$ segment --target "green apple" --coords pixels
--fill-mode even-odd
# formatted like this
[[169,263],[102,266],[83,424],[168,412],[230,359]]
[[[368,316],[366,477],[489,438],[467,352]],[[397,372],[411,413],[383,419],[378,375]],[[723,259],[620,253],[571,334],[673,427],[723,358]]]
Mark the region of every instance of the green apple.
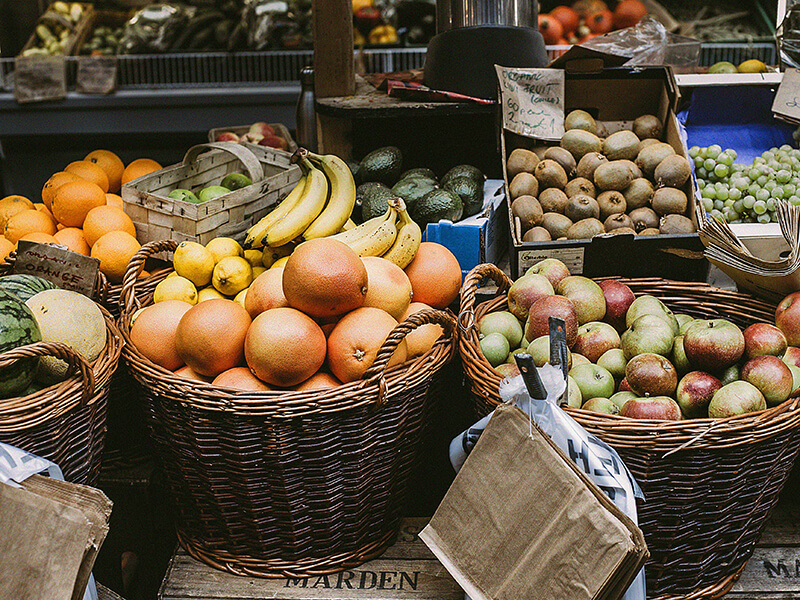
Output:
[[230,173],[224,177],[220,183],[220,186],[224,187],[232,191],[235,190],[252,185],[252,181],[248,176],[241,173]]
[[498,311],[486,314],[480,320],[478,324],[480,335],[486,336],[490,333],[500,333],[508,340],[510,348],[516,348],[520,346],[523,336],[523,328],[518,318],[508,311]]
[[188,202],[195,203],[199,203],[199,199],[197,197],[194,193],[187,189],[180,188],[176,188],[168,194],[168,198],[176,199]]
[[485,336],[480,339],[480,347],[483,354],[493,368],[505,362],[509,352],[509,347],[508,340],[500,333],[494,332]]
[[570,370],[569,374],[575,381],[581,392],[582,399],[584,403],[589,399],[598,397],[609,398],[615,392],[615,385],[613,375],[606,369],[595,364],[588,363],[575,366]]
[[200,190],[197,196],[200,202],[203,203],[228,193],[232,190],[222,186],[215,185],[206,187]]

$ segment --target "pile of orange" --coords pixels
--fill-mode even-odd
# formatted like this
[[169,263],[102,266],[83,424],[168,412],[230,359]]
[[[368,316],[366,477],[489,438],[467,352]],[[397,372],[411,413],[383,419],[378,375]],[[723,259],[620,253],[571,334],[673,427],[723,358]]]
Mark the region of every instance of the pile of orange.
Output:
[[136,159],[126,166],[118,156],[109,150],[94,150],[81,160],[73,161],[62,170],[52,175],[43,185],[40,203],[34,203],[22,196],[12,195],[0,200],[0,259],[5,257],[15,249],[19,240],[25,240],[62,245],[75,252],[97,258],[100,262],[100,269],[112,283],[120,283],[130,259],[140,247],[133,222],[123,209],[122,198],[118,195],[122,184],[161,168],[160,164],[150,159]]

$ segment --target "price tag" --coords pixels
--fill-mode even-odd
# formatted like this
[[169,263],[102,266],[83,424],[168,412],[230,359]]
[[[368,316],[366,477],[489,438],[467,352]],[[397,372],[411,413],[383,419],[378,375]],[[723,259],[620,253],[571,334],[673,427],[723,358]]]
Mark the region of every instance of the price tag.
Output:
[[67,90],[65,60],[64,56],[32,56],[24,57],[20,56],[15,59],[14,82],[14,98],[19,103],[26,103],[62,99],[66,97]]
[[76,81],[76,90],[81,93],[90,94],[108,94],[113,92],[116,86],[117,70],[117,61],[116,57],[110,56],[96,56],[92,57],[80,57],[78,61]]
[[499,83],[504,128],[520,135],[545,140],[559,140],[564,133],[564,71],[560,69],[536,68],[507,68],[495,65]]
[[779,118],[794,124],[800,123],[800,71],[797,69],[786,69],[786,70],[776,92],[772,107],[772,112]]
[[79,292],[89,297],[93,296],[97,280],[100,263],[98,259],[72,252],[64,247],[21,240],[18,244],[18,248],[14,268],[14,273],[25,273],[38,276],[51,282],[63,289]]
[[582,274],[583,270],[585,253],[585,247],[582,246],[578,247],[554,248],[543,248],[535,250],[522,250],[518,251],[518,261],[520,273],[524,273],[529,268],[538,262],[547,258],[555,258],[565,263],[571,274],[576,275]]

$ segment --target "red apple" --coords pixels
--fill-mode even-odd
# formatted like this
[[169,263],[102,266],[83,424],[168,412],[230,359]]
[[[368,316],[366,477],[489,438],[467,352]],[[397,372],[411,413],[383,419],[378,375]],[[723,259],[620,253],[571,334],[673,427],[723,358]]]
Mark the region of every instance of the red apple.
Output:
[[249,133],[259,134],[264,137],[275,135],[275,130],[268,124],[264,122],[257,122],[252,124],[249,128]]
[[789,346],[800,346],[800,301],[800,291],[796,291],[786,296],[777,306],[775,314],[775,324],[784,334]]
[[509,311],[516,317],[521,320],[525,320],[532,304],[543,297],[552,295],[555,293],[552,285],[548,279],[542,275],[536,274],[526,274],[515,281],[508,290],[507,299]]
[[676,400],[686,418],[705,418],[708,413],[708,406],[715,392],[722,387],[721,381],[712,375],[702,371],[691,371],[682,377],[676,389]]
[[559,282],[570,275],[568,267],[560,260],[553,258],[548,258],[538,262],[532,266],[526,271],[526,275],[531,273],[543,275],[548,279],[555,289]]
[[788,346],[783,356],[782,360],[789,365],[792,365],[800,367],[800,348],[792,346]]
[[647,395],[656,396],[670,395],[675,391],[678,381],[677,374],[673,365],[664,356],[653,353],[644,353],[635,356],[628,361],[625,372],[625,377],[632,391],[641,396]]
[[590,362],[597,363],[599,358],[607,351],[616,348],[620,348],[620,337],[616,330],[610,324],[599,321],[592,321],[582,325],[578,328],[576,340],[572,350],[577,353],[584,355]]
[[793,391],[793,378],[791,370],[780,358],[770,355],[761,355],[748,360],[742,367],[740,376],[742,380],[753,384],[763,395],[768,405],[775,406],[785,401]]
[[516,364],[507,363],[503,363],[493,368],[503,377],[506,378],[511,378],[521,374],[518,367]]
[[254,144],[258,144],[262,140],[264,136],[258,133],[249,132],[242,135],[240,141]]
[[786,337],[778,327],[767,323],[760,322],[754,323],[744,329],[743,334],[745,341],[745,347],[744,358],[748,359],[758,356],[766,355],[781,356],[786,352],[788,346]]
[[683,345],[687,358],[694,369],[712,372],[720,372],[737,362],[743,356],[745,345],[744,337],[739,327],[729,321],[722,319],[714,319],[706,321],[701,321],[690,326],[684,335]]
[[750,413],[766,409],[766,401],[761,392],[753,385],[747,381],[739,380],[724,385],[715,392],[708,407],[708,414],[710,418],[722,418]]
[[577,334],[578,323],[575,307],[571,300],[563,296],[553,295],[541,298],[531,305],[525,327],[525,339],[533,340],[544,335],[549,335],[549,316],[562,318],[565,322],[565,334],[568,347],[574,345]]
[[681,410],[676,401],[667,396],[649,396],[628,399],[624,404],[620,412],[621,416],[637,419],[666,420],[670,420],[674,421],[682,419]]
[[618,392],[629,391],[627,392],[632,392],[632,390],[629,385],[627,379],[623,377],[623,378],[620,382],[617,388]]
[[275,135],[266,135],[263,139],[259,141],[259,145],[270,147],[283,150],[288,150],[288,143],[283,137]]
[[606,303],[606,312],[604,321],[610,324],[621,334],[626,328],[626,314],[628,309],[635,299],[633,292],[627,285],[612,279],[608,279],[599,282],[599,285],[603,292]]
[[232,132],[222,132],[216,137],[216,141],[219,142],[229,141],[239,143],[240,139],[238,135]]
[[606,311],[605,298],[602,290],[598,284],[589,278],[577,275],[572,275],[561,280],[555,289],[557,294],[569,298],[574,303],[579,324],[602,320]]
[[570,358],[571,356],[573,366],[580,364],[592,364],[591,361],[582,354],[578,353],[570,353]]
[[581,409],[606,414],[619,414],[620,410],[616,403],[615,403],[608,398],[602,397],[595,397],[587,400],[581,407]]

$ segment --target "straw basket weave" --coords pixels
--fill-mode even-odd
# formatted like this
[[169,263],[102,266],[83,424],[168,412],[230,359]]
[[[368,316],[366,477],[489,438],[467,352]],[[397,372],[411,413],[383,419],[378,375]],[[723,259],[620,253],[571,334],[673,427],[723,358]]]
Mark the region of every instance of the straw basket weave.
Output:
[[[717,598],[728,592],[741,574],[763,530],[769,514],[791,470],[800,445],[800,399],[791,398],[782,404],[756,413],[722,419],[696,419],[673,422],[639,420],[568,408],[564,409],[588,431],[614,446],[644,491],[645,501],[639,504],[639,522],[651,554],[645,570],[649,598],[659,600]],[[498,391],[501,378],[481,354],[476,323],[487,313],[507,309],[506,293],[512,282],[495,265],[485,264],[475,267],[464,280],[459,318],[459,351],[477,413],[485,416],[501,402]],[[774,322],[774,306],[745,294],[718,289],[703,283],[683,283],[655,278],[639,279],[618,278],[638,295],[649,294],[657,297],[673,310],[702,318],[726,318],[743,328],[756,321]],[[476,290],[487,278],[497,285],[497,297],[475,306]]]
[[118,329],[109,313],[101,308],[107,325],[107,345],[97,359],[90,364],[68,346],[59,343],[39,342],[14,349],[0,355],[0,369],[22,358],[41,356],[54,356],[69,362],[71,375],[66,380],[27,396],[0,400],[0,441],[13,445],[52,461],[60,466],[66,480],[76,483],[94,485],[99,475],[106,431],[106,413],[110,383],[119,361],[122,344]]
[[[180,542],[192,556],[234,574],[269,577],[297,577],[327,573],[358,565],[381,554],[395,537],[426,416],[437,400],[438,373],[455,354],[455,317],[450,313],[432,310],[417,313],[390,334],[363,379],[323,391],[283,391],[253,392],[235,391],[179,377],[147,360],[130,341],[129,318],[138,305],[135,293],[136,275],[148,253],[175,247],[174,241],[148,243],[130,262],[123,286],[124,311],[120,326],[126,341],[123,356],[144,392],[148,421],[176,509],[176,526]],[[387,369],[391,354],[407,333],[426,322],[442,325],[445,334],[426,355]]]

